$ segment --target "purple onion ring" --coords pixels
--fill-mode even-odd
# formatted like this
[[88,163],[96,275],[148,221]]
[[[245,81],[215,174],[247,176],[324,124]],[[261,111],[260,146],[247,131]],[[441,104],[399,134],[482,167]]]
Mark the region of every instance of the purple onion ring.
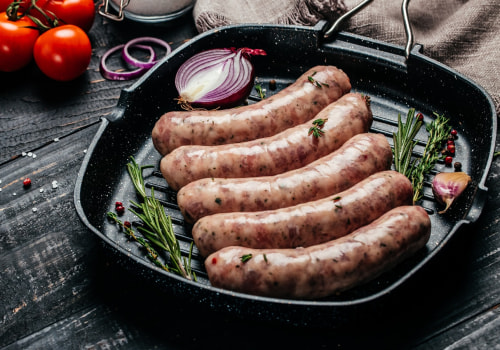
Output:
[[152,37],[141,37],[134,39],[130,40],[123,48],[122,55],[125,61],[130,64],[137,67],[142,68],[146,68],[148,69],[155,65],[158,61],[157,60],[149,61],[142,61],[137,59],[130,55],[129,50],[130,46],[135,46],[138,44],[142,44],[146,42],[154,43],[164,47],[166,50],[165,57],[172,51],[170,45],[166,42],[160,39]]
[[[115,47],[107,51],[102,57],[100,63],[100,72],[103,77],[109,80],[128,80],[139,77],[145,73],[149,68],[140,68],[130,71],[120,72],[116,72],[109,69],[106,64],[106,61],[109,56],[115,52],[124,48],[126,44],[122,44]],[[156,58],[155,50],[150,46],[137,44],[134,44],[133,47],[150,51],[150,56],[148,62],[154,62]]]

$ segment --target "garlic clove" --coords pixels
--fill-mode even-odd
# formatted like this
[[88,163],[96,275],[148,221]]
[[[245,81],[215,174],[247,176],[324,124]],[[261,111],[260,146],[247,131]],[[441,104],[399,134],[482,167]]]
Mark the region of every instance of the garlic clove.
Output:
[[471,180],[470,176],[463,172],[442,172],[437,174],[434,178],[432,182],[432,190],[435,198],[437,202],[445,206],[445,208],[437,213],[444,214],[449,208],[456,198],[460,196],[467,187]]

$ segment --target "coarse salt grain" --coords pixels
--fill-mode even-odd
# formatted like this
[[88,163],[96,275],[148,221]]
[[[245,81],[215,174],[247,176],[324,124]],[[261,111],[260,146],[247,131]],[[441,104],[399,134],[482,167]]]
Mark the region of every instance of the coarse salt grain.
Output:
[[35,207],[33,208],[32,209],[33,212],[37,212],[38,209]]
[[58,183],[55,179],[53,182],[52,180],[52,188],[54,189],[58,187]]

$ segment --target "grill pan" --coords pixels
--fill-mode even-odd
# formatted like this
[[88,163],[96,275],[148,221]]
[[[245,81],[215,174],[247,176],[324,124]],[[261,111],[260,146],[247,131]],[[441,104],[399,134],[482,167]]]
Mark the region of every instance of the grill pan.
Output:
[[[129,267],[130,271],[151,280],[157,287],[187,303],[200,303],[211,309],[247,318],[312,325],[316,322],[335,324],[355,309],[375,304],[389,295],[417,272],[437,254],[462,226],[474,222],[482,211],[486,197],[485,181],[492,161],[496,136],[496,113],[491,99],[480,86],[453,70],[423,55],[420,46],[416,45],[406,54],[405,48],[344,32],[337,33],[330,40],[325,40],[326,22],[322,21],[313,27],[268,25],[232,25],[203,33],[178,48],[129,88],[123,90],[117,105],[111,114],[102,118],[100,127],[88,150],[77,178],[75,193],[76,210],[84,224],[102,240],[104,247],[112,253],[118,264]],[[410,107],[425,114],[425,122],[431,122],[434,112],[450,117],[450,123],[458,132],[456,161],[462,162],[462,169],[471,176],[472,182],[453,208],[444,215],[437,214],[438,207],[432,195],[430,184],[432,173],[424,187],[424,198],[420,204],[430,213],[432,225],[431,237],[425,249],[393,269],[373,281],[340,294],[319,300],[291,300],[254,296],[211,287],[203,267],[203,261],[194,248],[192,265],[198,276],[198,282],[191,282],[155,267],[138,245],[127,240],[126,236],[106,218],[106,213],[114,208],[115,201],[122,201],[127,207],[131,200],[138,200],[125,166],[132,155],[140,165],[152,164],[157,167],[144,173],[147,187],[155,186],[155,194],[164,204],[167,214],[171,215],[175,231],[186,255],[191,241],[190,226],[185,224],[176,204],[176,193],[169,189],[158,170],[161,157],[152,146],[151,131],[156,121],[164,112],[179,108],[174,100],[177,95],[174,84],[175,73],[182,63],[197,52],[218,47],[248,47],[265,49],[267,56],[252,59],[256,70],[256,83],[267,89],[267,97],[275,92],[267,85],[271,79],[277,82],[276,92],[291,83],[306,70],[317,64],[331,64],[343,69],[351,79],[353,90],[370,96],[374,119],[371,132],[384,133],[392,146],[392,134],[397,128],[398,113],[405,117]],[[422,151],[426,140],[426,134],[422,127],[416,149],[417,154]],[[433,172],[453,170],[439,162]],[[255,103],[251,96],[248,103]]]

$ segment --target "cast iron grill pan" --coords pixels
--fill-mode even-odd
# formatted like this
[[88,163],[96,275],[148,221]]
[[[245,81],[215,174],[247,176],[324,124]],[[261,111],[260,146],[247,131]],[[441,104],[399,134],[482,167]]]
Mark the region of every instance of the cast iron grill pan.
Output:
[[[84,224],[103,241],[105,248],[110,250],[118,263],[128,267],[130,271],[148,278],[159,287],[183,300],[201,303],[213,309],[246,317],[312,324],[317,320],[334,320],[342,317],[344,312],[364,305],[373,304],[389,294],[424,266],[449,240],[461,226],[475,221],[481,213],[486,195],[485,182],[493,156],[496,133],[496,116],[492,100],[481,87],[454,71],[428,58],[419,52],[421,48],[416,46],[406,61],[403,48],[343,32],[337,34],[332,42],[323,42],[322,33],[325,23],[321,22],[312,27],[264,25],[235,25],[204,33],[180,47],[128,89],[123,90],[118,103],[112,114],[102,119],[101,126],[88,151],[78,176],[75,192],[76,209]],[[156,195],[172,218],[175,232],[181,244],[182,250],[187,257],[191,241],[191,227],[185,223],[176,203],[176,193],[170,189],[158,170],[161,157],[153,147],[150,133],[156,121],[166,111],[177,109],[174,76],[179,66],[196,52],[219,47],[248,47],[265,49],[268,55],[252,59],[256,69],[256,83],[261,84],[269,96],[295,81],[297,77],[314,65],[329,64],[343,69],[351,79],[352,90],[370,95],[374,121],[370,131],[384,134],[392,146],[392,133],[397,130],[398,113],[405,117],[410,107],[425,114],[425,122],[430,122],[436,112],[451,119],[450,123],[458,132],[456,161],[461,161],[463,170],[471,176],[472,182],[449,214],[437,215],[438,205],[433,198],[430,183],[434,174],[440,171],[454,171],[440,162],[427,179],[421,204],[431,216],[432,231],[430,240],[425,248],[389,272],[368,283],[338,295],[319,300],[292,300],[253,296],[212,287],[206,276],[202,259],[194,247],[192,266],[198,277],[198,282],[191,282],[155,267],[138,245],[129,241],[118,228],[107,220],[106,213],[113,209],[115,201],[121,201],[127,206],[137,199],[125,166],[132,155],[140,165],[153,164],[156,168],[144,172],[147,188],[154,187]],[[415,151],[417,155],[422,152],[427,137],[424,129],[417,136],[419,143]],[[269,87],[269,80],[277,81],[277,88],[274,92]],[[131,213],[125,213],[122,220],[133,220]],[[255,103],[256,99],[252,95],[247,103]]]

